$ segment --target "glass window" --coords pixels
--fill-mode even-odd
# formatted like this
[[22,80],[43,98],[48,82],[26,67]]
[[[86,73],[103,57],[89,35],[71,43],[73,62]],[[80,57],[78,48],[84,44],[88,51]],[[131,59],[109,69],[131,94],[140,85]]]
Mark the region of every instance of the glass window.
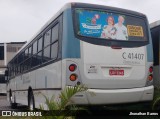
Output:
[[17,68],[17,74],[21,73],[20,72],[20,65],[18,65]]
[[0,46],[0,60],[4,60],[4,46]]
[[0,75],[0,83],[6,83],[5,76],[4,75]]
[[56,42],[55,43],[51,45],[51,57],[52,59],[56,59],[57,58],[58,50],[58,41]]
[[29,48],[29,57],[32,56],[32,44]]
[[38,65],[37,56],[37,54],[32,56],[32,60],[31,67],[34,67]]
[[31,58],[27,59],[24,63],[24,71],[26,71],[30,69],[31,63]]
[[24,70],[24,63],[21,63],[20,68],[21,72],[25,71]]
[[51,38],[51,30],[49,30],[49,31],[45,33],[44,38],[44,47],[45,47],[50,44]]
[[37,65],[40,65],[42,62],[42,51],[40,51],[37,55],[36,57],[37,61]]
[[[100,10],[90,10],[81,8],[77,8],[75,11],[76,15],[75,14],[76,23],[77,29],[76,33],[80,36],[84,36],[94,38],[100,38],[104,40],[109,40],[113,39],[114,41],[118,40],[125,41],[148,41],[148,34],[147,36],[148,30],[146,24],[145,18],[143,19],[139,17],[135,17],[130,15],[118,14],[117,13]],[[100,39],[99,42],[101,42]]]
[[57,39],[58,41],[58,35],[59,31],[58,33],[59,28],[59,24],[56,24],[52,29],[52,43],[56,41]]
[[18,57],[18,64],[20,64],[23,60],[23,53],[21,53]]
[[38,41],[38,52],[42,50],[43,40],[42,36]]
[[28,47],[25,51],[25,54],[24,59],[27,59],[29,57],[28,52]]
[[37,42],[36,40],[33,44],[33,54],[36,54],[37,52]]
[[51,59],[50,56],[50,46],[49,46],[45,48],[44,51],[43,58],[43,62],[46,62],[50,60]]
[[27,61],[28,60],[24,61],[23,66],[23,71],[26,71],[28,68]]

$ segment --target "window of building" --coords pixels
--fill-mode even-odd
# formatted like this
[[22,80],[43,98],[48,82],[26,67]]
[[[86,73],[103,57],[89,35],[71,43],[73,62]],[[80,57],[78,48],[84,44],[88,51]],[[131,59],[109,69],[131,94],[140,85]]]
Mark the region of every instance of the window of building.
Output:
[[4,46],[0,46],[0,60],[4,60]]

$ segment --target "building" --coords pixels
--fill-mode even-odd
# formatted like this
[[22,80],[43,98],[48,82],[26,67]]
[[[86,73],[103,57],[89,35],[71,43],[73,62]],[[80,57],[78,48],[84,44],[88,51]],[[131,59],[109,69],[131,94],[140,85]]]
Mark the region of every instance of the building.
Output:
[[6,91],[6,81],[4,75],[7,65],[7,64],[14,56],[17,52],[26,42],[11,42],[9,43],[0,43],[0,93],[4,93],[5,95]]

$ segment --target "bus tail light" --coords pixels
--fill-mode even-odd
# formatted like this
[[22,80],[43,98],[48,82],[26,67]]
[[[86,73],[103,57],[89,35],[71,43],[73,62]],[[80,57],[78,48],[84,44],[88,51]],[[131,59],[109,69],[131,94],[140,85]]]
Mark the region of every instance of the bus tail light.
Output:
[[71,59],[69,60],[67,60],[66,63],[66,78],[67,76],[66,85],[69,86],[73,86],[82,84],[82,82],[80,72],[80,68],[81,66],[79,64],[79,60],[75,59],[77,60],[73,59],[75,60]]
[[153,72],[153,68],[152,65],[149,69],[149,73],[152,73]]
[[153,85],[153,66],[150,66],[148,72],[149,70],[148,74],[147,83],[146,81],[146,86],[150,86]]
[[76,81],[77,77],[77,75],[75,74],[71,74],[70,77],[71,82],[72,81]]
[[72,72],[76,70],[77,66],[75,64],[72,64],[69,66],[69,70]]
[[153,80],[153,75],[151,73],[148,77],[148,80],[151,81]]

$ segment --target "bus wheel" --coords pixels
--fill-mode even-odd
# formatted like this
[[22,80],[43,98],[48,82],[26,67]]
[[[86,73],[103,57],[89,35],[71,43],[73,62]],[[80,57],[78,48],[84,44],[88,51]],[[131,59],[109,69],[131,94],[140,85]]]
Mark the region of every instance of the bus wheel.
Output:
[[15,103],[15,98],[13,102],[13,96],[11,91],[10,93],[9,99],[10,101],[10,105],[12,109],[15,109],[17,107],[17,103]]
[[35,105],[33,92],[30,92],[29,96],[28,105],[29,110],[32,111],[35,109]]

